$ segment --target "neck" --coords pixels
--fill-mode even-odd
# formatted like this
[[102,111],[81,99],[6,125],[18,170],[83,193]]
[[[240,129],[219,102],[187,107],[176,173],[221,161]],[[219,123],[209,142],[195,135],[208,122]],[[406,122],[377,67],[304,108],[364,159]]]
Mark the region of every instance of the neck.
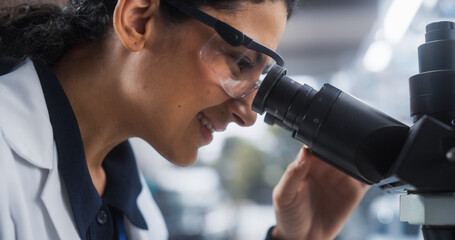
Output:
[[78,122],[83,143],[88,167],[95,186],[101,195],[104,188],[105,176],[102,166],[102,163],[107,154],[117,145],[131,137],[129,133],[128,128],[122,118],[127,113],[119,96],[120,87],[116,83],[117,71],[114,62],[110,61],[111,57],[105,55],[101,56],[99,49],[104,47],[102,43],[92,43],[92,44],[76,48],[65,55],[53,68],[53,69],[69,100]]

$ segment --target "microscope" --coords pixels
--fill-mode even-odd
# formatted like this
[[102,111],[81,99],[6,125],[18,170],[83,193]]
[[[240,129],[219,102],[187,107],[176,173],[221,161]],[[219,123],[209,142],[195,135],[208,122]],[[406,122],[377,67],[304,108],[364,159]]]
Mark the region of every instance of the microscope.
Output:
[[302,85],[286,76],[286,70],[279,66],[274,66],[264,79],[253,102],[252,109],[260,114],[266,113],[265,122],[271,125],[275,124],[292,132],[292,137],[306,144],[312,154],[358,180],[367,184],[374,184],[387,191],[398,191],[404,193],[400,197],[400,220],[413,224],[422,225],[422,232],[425,240],[455,240],[455,23],[448,21],[430,23],[426,28],[425,41],[418,49],[419,73],[409,79],[411,117],[414,123],[410,127],[375,109],[356,98],[326,83],[319,91],[307,85]]

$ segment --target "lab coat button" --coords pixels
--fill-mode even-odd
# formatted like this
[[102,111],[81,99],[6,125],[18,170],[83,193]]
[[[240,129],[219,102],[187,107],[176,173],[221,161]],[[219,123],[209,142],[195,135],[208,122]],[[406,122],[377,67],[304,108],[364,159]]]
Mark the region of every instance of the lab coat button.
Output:
[[106,211],[104,210],[100,210],[96,217],[97,222],[102,225],[106,223],[108,220],[108,216]]

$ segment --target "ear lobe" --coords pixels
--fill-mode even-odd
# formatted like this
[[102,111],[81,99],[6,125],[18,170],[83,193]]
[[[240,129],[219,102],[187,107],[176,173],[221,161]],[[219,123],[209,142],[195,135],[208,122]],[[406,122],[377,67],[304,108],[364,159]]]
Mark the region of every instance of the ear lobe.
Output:
[[113,19],[114,29],[120,38],[124,46],[129,50],[133,52],[136,52],[144,48],[145,44],[149,37],[152,26],[152,22],[155,20],[154,18],[159,16],[158,12],[159,10],[159,0],[118,0],[114,13]]

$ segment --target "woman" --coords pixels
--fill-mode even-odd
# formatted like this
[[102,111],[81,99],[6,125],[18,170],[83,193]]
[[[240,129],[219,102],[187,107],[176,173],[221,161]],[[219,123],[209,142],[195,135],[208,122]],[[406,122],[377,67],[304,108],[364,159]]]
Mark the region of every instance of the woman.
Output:
[[[162,219],[135,164],[127,138],[139,137],[145,140],[170,162],[180,166],[189,166],[195,161],[198,148],[211,142],[213,131],[223,131],[228,123],[232,122],[245,127],[255,123],[256,115],[250,108],[258,83],[259,74],[273,62],[283,65],[282,59],[272,50],[276,48],[294,4],[292,0],[211,1],[141,0],[73,0],[62,10],[52,6],[31,7],[22,6],[2,16],[0,25],[2,70],[7,73],[0,78],[0,239],[164,239],[167,235]],[[278,224],[269,230],[268,239],[330,239],[334,238],[365,192],[366,187],[315,158],[304,149],[290,165],[274,190],[273,198]]]

